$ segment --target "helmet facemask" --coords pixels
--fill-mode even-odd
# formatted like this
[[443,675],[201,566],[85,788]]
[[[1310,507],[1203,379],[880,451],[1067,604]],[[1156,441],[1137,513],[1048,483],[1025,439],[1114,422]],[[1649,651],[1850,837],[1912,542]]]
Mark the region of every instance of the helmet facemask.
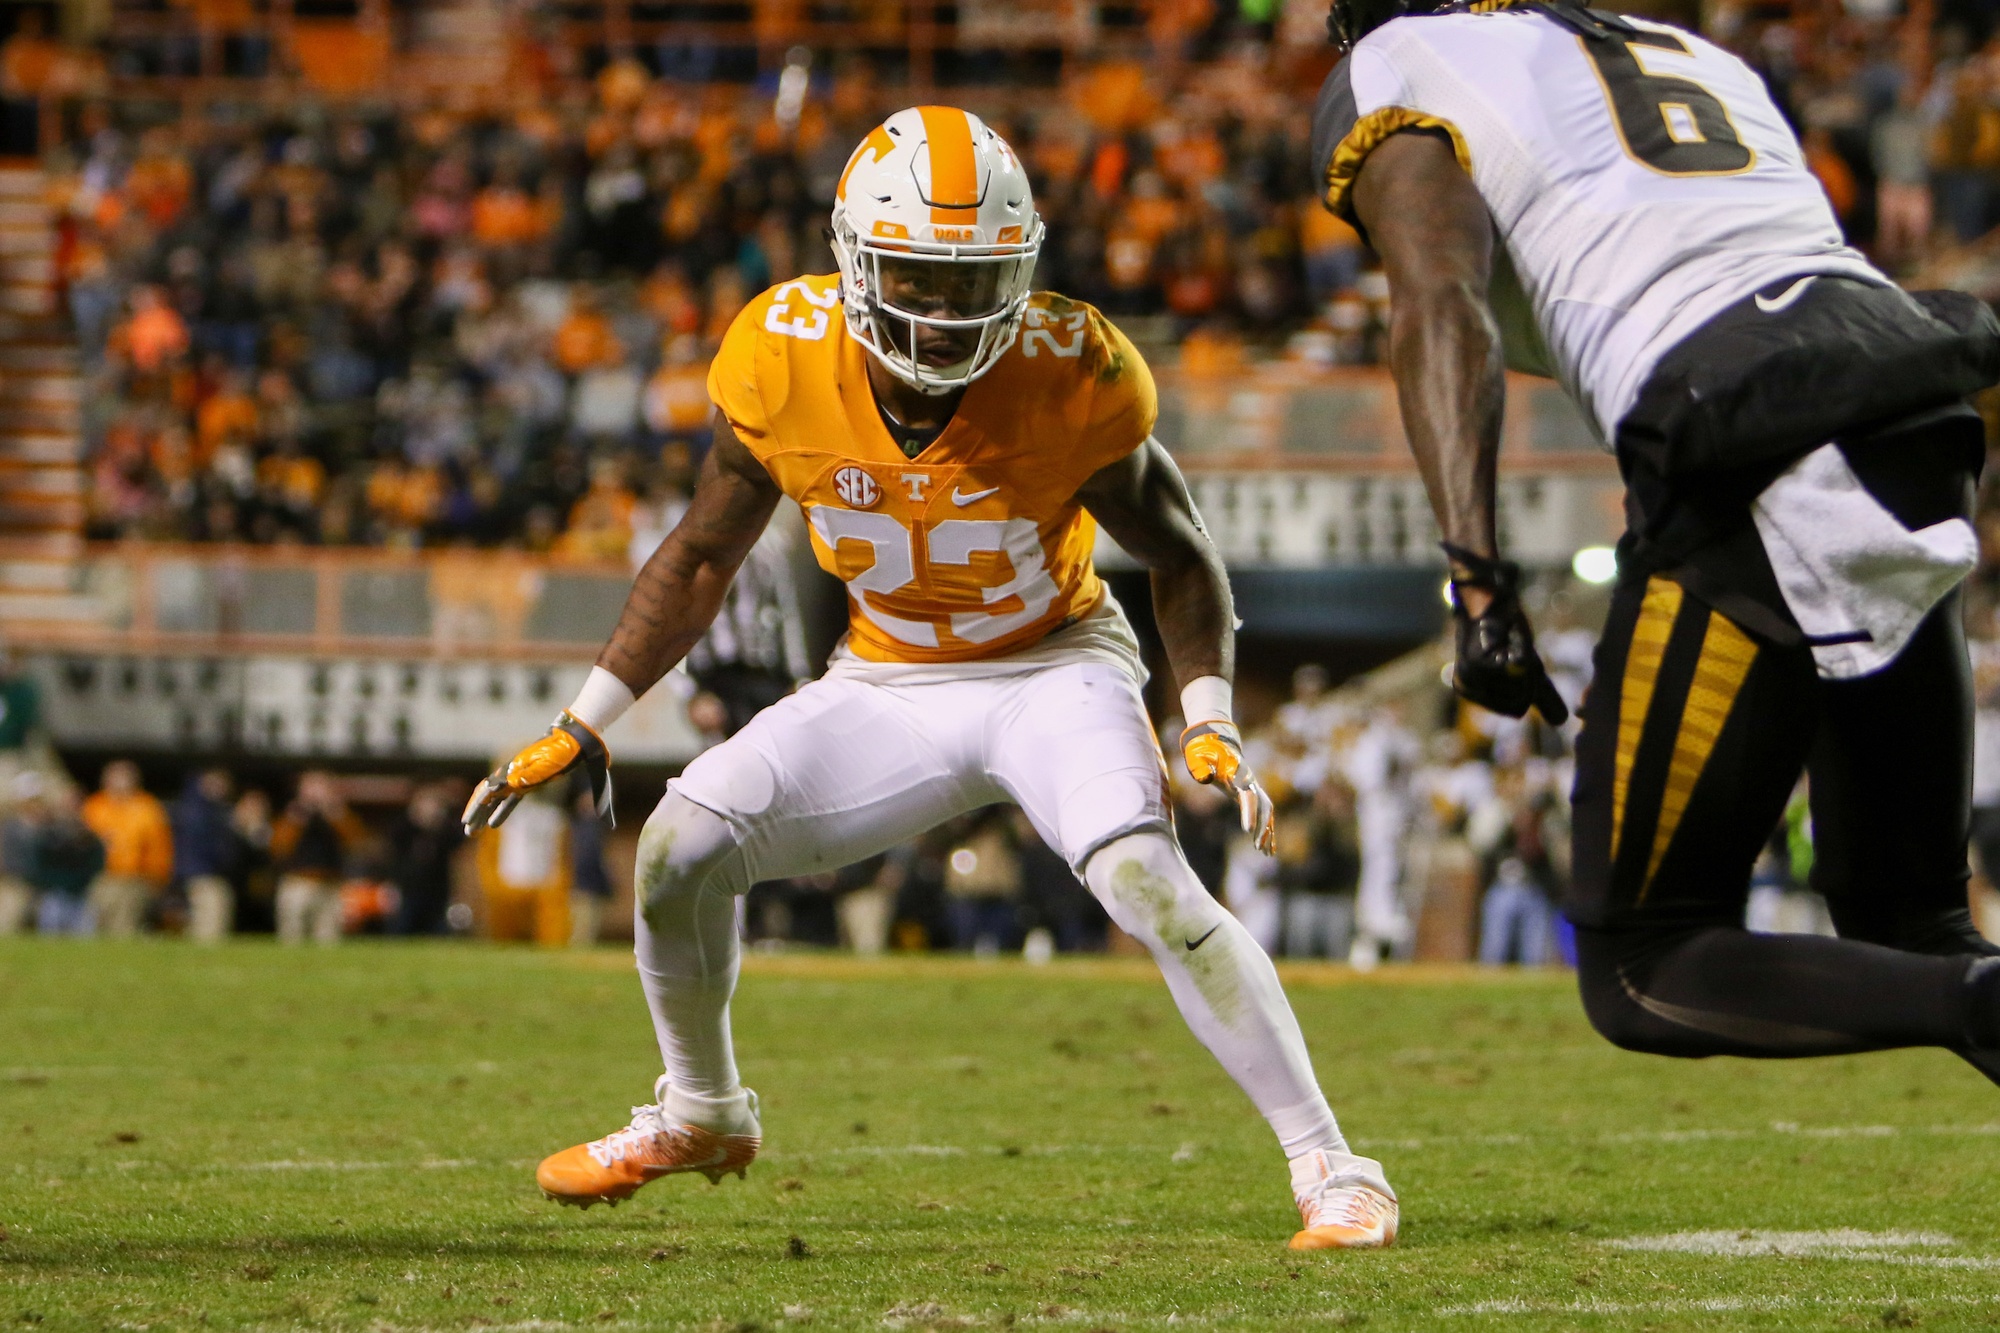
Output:
[[[961,390],[991,369],[1015,342],[1031,289],[1044,228],[1037,217],[1024,241],[1005,245],[960,245],[865,238],[837,211],[832,245],[840,265],[848,331],[896,377],[925,394],[942,395]],[[941,343],[963,353],[949,363],[931,364]]]

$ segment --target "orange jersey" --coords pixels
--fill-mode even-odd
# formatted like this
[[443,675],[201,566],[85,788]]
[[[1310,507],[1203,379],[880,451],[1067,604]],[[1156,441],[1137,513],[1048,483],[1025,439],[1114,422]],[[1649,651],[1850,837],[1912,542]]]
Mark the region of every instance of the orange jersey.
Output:
[[915,460],[906,458],[883,423],[867,379],[866,350],[845,331],[836,275],[787,281],[751,302],[734,322],[709,372],[708,394],[779,486],[805,509],[817,560],[849,588],[852,651],[876,662],[942,662],[994,658],[1022,649],[1097,606],[1104,592],[1092,562],[1096,526],[1077,501],[1077,491],[1093,473],[1131,453],[1150,436],[1157,414],[1157,390],[1137,349],[1092,307],[1048,292],[1032,297],[1014,347],[967,390],[950,424]]

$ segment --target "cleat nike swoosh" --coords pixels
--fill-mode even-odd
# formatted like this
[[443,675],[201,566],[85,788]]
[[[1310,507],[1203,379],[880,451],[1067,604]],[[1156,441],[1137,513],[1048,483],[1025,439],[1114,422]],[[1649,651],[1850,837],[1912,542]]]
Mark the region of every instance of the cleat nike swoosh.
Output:
[[722,1164],[728,1159],[728,1153],[726,1149],[719,1148],[714,1151],[703,1161],[692,1163],[676,1168],[677,1171],[703,1171]]
[[1795,303],[1803,294],[1807,286],[1815,280],[1816,275],[1809,275],[1799,279],[1775,298],[1766,298],[1760,293],[1754,295],[1754,301],[1758,309],[1766,313],[1777,313]]
[[1196,940],[1190,941],[1183,940],[1187,952],[1192,952],[1199,948],[1203,943],[1219,929],[1219,923]]
[[955,506],[964,507],[997,493],[1000,487],[997,486],[971,493],[963,493],[955,486],[950,497]]

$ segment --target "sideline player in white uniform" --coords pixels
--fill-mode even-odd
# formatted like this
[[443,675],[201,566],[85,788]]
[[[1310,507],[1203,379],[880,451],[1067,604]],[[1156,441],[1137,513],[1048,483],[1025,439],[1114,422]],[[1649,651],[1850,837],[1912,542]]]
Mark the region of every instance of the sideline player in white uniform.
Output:
[[[1327,206],[1361,226],[1384,261],[1393,295],[1389,350],[1405,425],[1443,532],[1455,590],[1458,692],[1500,713],[1562,721],[1567,709],[1543,670],[1517,596],[1521,571],[1496,549],[1494,483],[1506,361],[1559,379],[1619,454],[1630,528],[1578,740],[1570,917],[1578,927],[1580,991],[1591,1022],[1617,1045],[1666,1055],[1786,1057],[1922,1045],[1946,1047],[2000,1078],[2000,963],[1967,914],[1968,676],[1956,586],[1977,552],[1967,517],[1984,434],[1964,395],[2000,379],[2000,323],[1978,300],[1955,293],[1904,293],[1848,246],[1790,131],[1754,71],[1696,35],[1555,0],[1444,6],[1420,0],[1335,0],[1329,24],[1348,54],[1325,83],[1315,113],[1314,146]],[[1804,767],[1810,774],[1817,848],[1813,875],[1843,938],[1756,936],[1742,929],[1750,869]]]
[[640,839],[636,957],[667,1071],[627,1127],[544,1160],[537,1183],[562,1203],[618,1201],[661,1174],[742,1172],[761,1144],[756,1098],[739,1084],[727,1013],[739,969],[734,900],[756,881],[815,872],[859,860],[979,805],[1015,801],[1125,929],[1149,948],[1188,1024],[1266,1116],[1287,1155],[1303,1222],[1294,1249],[1379,1247],[1394,1241],[1399,1209],[1378,1162],[1351,1154],[1315,1081],[1305,1044],[1268,958],[1192,874],[1171,832],[1165,767],[1141,699],[1143,673],[1132,632],[1091,565],[1095,519],[1151,570],[1155,609],[1189,723],[1181,744],[1191,774],[1235,794],[1246,829],[1270,845],[1271,804],[1244,762],[1230,707],[1234,620],[1225,575],[1171,459],[1151,437],[1157,398],[1137,350],[1090,307],[1029,288],[1043,232],[1024,171],[1000,136],[960,109],[924,106],[894,114],[855,151],[841,180],[831,223],[841,273],[786,282],[751,303],[733,325],[710,372],[716,427],[689,512],[645,566],[591,680],[546,736],[486,780],[466,809],[467,827],[501,820],[521,792],[581,764],[607,795],[603,730],[677,662],[712,619],[734,572],[784,494],[803,505],[817,558],[850,589],[850,632],[823,677],[765,711],[674,779]]

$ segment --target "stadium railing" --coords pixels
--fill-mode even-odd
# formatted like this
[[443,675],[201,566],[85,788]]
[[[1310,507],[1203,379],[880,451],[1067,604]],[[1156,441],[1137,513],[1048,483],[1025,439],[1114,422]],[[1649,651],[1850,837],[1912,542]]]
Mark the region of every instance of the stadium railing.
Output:
[[92,614],[36,626],[16,639],[38,647],[141,655],[213,652],[572,663],[604,641],[630,587],[630,573],[622,564],[571,561],[523,553],[446,550],[416,552],[363,548],[288,548],[124,542],[90,545],[75,566],[73,594]]

